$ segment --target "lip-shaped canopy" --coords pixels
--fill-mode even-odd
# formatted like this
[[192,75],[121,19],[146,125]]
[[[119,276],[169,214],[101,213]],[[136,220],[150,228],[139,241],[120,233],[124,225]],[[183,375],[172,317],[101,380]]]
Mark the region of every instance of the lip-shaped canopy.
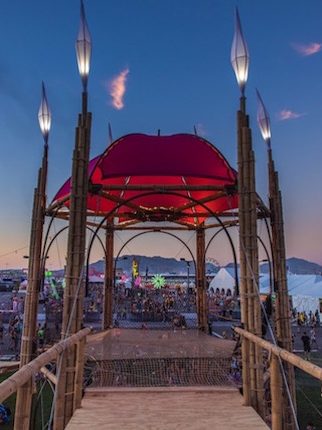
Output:
[[[209,142],[200,136],[189,134],[177,134],[169,136],[154,136],[142,134],[129,134],[114,141],[103,154],[92,159],[89,164],[89,174],[90,184],[87,202],[88,211],[94,215],[105,216],[111,212],[111,216],[118,217],[120,223],[150,221],[172,221],[195,226],[199,225],[208,217],[238,208],[237,183],[237,174],[220,152]],[[69,207],[69,197],[71,190],[71,179],[69,178],[60,189],[54,198],[53,203],[63,202],[64,206]]]

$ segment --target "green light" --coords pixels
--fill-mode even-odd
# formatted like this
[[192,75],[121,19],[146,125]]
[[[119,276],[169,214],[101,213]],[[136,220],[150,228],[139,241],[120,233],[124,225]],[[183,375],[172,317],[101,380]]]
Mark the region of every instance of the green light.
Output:
[[164,287],[165,283],[165,278],[162,276],[157,274],[153,276],[152,281],[151,281],[154,287],[154,288],[159,289],[163,287]]

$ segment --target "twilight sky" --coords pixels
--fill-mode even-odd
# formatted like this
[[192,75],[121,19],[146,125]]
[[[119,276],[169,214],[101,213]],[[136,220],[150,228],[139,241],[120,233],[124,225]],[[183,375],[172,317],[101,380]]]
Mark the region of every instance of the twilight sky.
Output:
[[[266,151],[256,123],[256,101],[255,88],[259,89],[271,117],[273,150],[283,193],[286,237],[288,258],[296,255],[322,264],[322,168],[322,2],[318,0],[301,1],[287,0],[272,0],[268,2],[248,0],[86,0],[85,7],[93,44],[91,71],[89,81],[89,107],[93,114],[91,157],[105,150],[108,139],[108,121],[112,124],[114,138],[133,132],[172,134],[180,132],[192,132],[194,124],[200,133],[221,150],[232,166],[236,168],[236,136],[235,115],[238,104],[239,92],[230,63],[230,52],[234,29],[234,8],[238,5],[244,34],[250,53],[249,81],[246,88],[247,106],[253,131],[253,142],[257,160],[257,188],[263,199],[267,202]],[[80,108],[81,85],[76,65],[75,44],[79,23],[79,0],[12,0],[1,2],[0,27],[0,192],[2,205],[0,216],[0,268],[27,266],[22,256],[28,253],[29,232],[33,190],[42,153],[42,142],[37,116],[40,100],[41,80],[45,81],[53,117],[50,138],[50,159],[48,183],[48,201],[69,175],[77,114]],[[125,252],[188,258],[181,244],[167,238],[146,235],[145,239],[132,242]],[[61,242],[51,254],[49,266],[55,268],[63,265],[65,252]],[[209,255],[222,263],[232,260],[225,244],[221,250],[214,246]],[[116,237],[115,253],[126,238],[119,233]],[[101,258],[101,253],[97,248],[92,259]],[[190,233],[184,240],[194,243]]]

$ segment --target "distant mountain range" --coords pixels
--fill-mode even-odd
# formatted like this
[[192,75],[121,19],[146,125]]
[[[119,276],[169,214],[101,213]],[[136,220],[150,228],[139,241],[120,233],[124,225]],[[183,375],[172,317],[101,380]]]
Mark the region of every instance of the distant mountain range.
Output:
[[[126,255],[119,258],[116,264],[117,268],[129,273],[131,272],[132,262],[134,258],[138,261],[140,274],[145,275],[146,271],[151,274],[162,273],[187,274],[188,268],[187,261],[183,261],[172,258],[166,258],[158,256],[150,257],[135,255]],[[288,259],[287,260],[287,266],[289,271],[295,274],[322,274],[322,266],[318,264],[302,259],[293,257]],[[90,269],[91,271],[100,273],[104,272],[104,260],[100,260],[91,264]],[[206,273],[216,273],[220,267],[210,263],[206,263]],[[266,262],[260,264],[260,271],[267,274],[269,270],[269,264]],[[193,261],[189,261],[189,271],[192,276],[195,273]],[[230,263],[225,266],[230,268],[234,263]]]
[[[151,274],[171,273],[176,274],[187,274],[189,266],[189,272],[192,276],[195,272],[195,270],[193,261],[183,261],[172,258],[166,258],[158,256],[149,257],[138,255],[126,255],[119,258],[116,263],[116,268],[131,274],[133,258],[137,260],[139,267],[139,271],[141,275],[145,275],[147,272]],[[100,260],[90,265],[90,269],[96,272],[104,272],[104,260]],[[211,263],[206,263],[206,272],[217,272],[220,268]]]

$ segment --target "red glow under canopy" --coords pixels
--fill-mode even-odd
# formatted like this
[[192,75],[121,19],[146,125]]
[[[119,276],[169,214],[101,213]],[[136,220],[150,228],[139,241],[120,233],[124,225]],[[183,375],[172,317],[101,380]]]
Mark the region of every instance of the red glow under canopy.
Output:
[[[184,223],[196,225],[204,221],[207,216],[212,216],[209,211],[219,213],[236,208],[238,204],[236,187],[237,174],[220,152],[206,140],[199,136],[188,134],[179,134],[168,136],[152,136],[141,134],[131,134],[120,138],[108,147],[103,154],[90,161],[89,166],[89,177],[92,184],[105,187],[103,193],[98,194],[88,193],[88,210],[97,215],[105,215],[109,212],[115,210],[114,216],[119,217],[119,222],[124,222],[130,219],[159,221],[170,220],[179,220]],[[69,196],[71,189],[71,181],[69,178],[55,196],[53,202],[64,201],[64,206],[69,207]],[[155,192],[128,188],[135,186],[143,188],[148,185],[153,185],[161,188]],[[166,191],[167,186],[180,186],[185,188],[178,191]],[[210,186],[222,187],[231,191],[227,194],[219,190],[210,190]],[[112,190],[113,186],[124,187],[124,189]],[[125,203],[129,198],[133,198],[129,204]],[[188,189],[192,186],[199,190]],[[202,200],[207,208],[201,205]]]

